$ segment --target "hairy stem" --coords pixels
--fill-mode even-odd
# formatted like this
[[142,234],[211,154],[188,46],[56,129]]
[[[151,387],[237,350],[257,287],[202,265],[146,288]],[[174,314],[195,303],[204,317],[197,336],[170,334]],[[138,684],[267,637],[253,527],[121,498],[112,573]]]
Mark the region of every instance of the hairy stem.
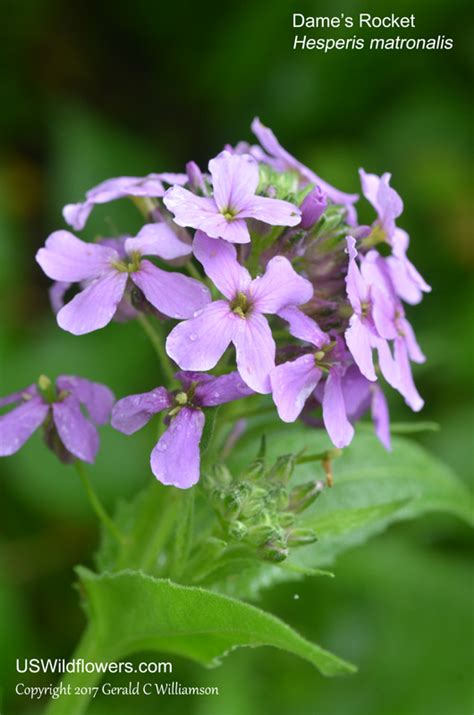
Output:
[[[50,701],[45,711],[45,715],[84,715],[94,692],[89,689],[98,687],[103,673],[97,672],[86,673],[78,672],[65,674],[58,686],[61,690],[59,697]],[[78,661],[82,659],[86,662],[100,662],[101,658],[96,645],[97,640],[91,629],[87,627],[71,659]]]
[[119,543],[124,544],[126,540],[111,517],[108,514],[102,504],[93,488],[85,470],[83,463],[79,460],[76,460],[75,466],[83,485],[92,508],[100,521],[108,531]]

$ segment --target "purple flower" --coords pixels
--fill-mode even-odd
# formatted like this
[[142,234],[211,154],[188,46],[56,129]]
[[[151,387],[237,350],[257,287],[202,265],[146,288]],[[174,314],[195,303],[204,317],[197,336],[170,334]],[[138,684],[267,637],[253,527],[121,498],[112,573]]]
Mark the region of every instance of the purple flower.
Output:
[[380,441],[387,450],[391,450],[390,422],[387,403],[383,392],[378,384],[368,381],[361,373],[356,365],[350,365],[342,378],[342,390],[348,419],[353,423],[359,420],[363,415],[370,408],[376,434]]
[[375,286],[377,291],[384,296],[385,309],[382,318],[378,320],[379,331],[383,338],[393,340],[394,348],[394,363],[398,372],[396,383],[392,385],[402,394],[406,402],[414,411],[418,411],[422,408],[424,403],[417,390],[413,380],[410,364],[410,360],[419,363],[423,363],[425,358],[418,344],[412,327],[406,318],[402,305],[397,296],[392,280],[392,275],[385,259],[379,255],[376,251],[372,250],[367,253],[362,262],[361,273],[366,284],[373,290]]
[[421,302],[423,292],[430,292],[431,288],[422,277],[406,255],[409,242],[409,236],[404,230],[397,227],[395,221],[401,214],[403,210],[403,203],[399,195],[390,185],[391,173],[385,173],[380,177],[374,174],[368,174],[361,168],[359,172],[364,195],[379,215],[375,224],[376,229],[383,232],[385,238],[392,248],[392,255],[387,259],[392,281],[398,296],[408,303],[415,304]]
[[259,154],[260,160],[266,161],[272,165],[275,169],[282,171],[293,170],[298,173],[305,183],[312,183],[318,186],[335,204],[341,204],[347,208],[348,219],[350,224],[354,225],[356,221],[356,213],[353,205],[360,197],[356,194],[348,194],[338,190],[323,180],[307,167],[301,163],[281,146],[272,130],[262,124],[258,118],[255,118],[252,123],[251,129],[269,156],[263,157]]
[[[106,386],[77,377],[69,376],[58,376],[55,387],[49,379],[42,376],[36,385],[31,385],[25,389],[0,400],[0,407],[15,405],[11,411],[0,416],[0,456],[8,456],[17,452],[40,425],[44,424],[46,442],[62,461],[69,462],[75,458],[91,463],[95,460],[99,445],[99,437],[95,425],[107,424],[115,396]],[[81,405],[87,410],[89,419],[84,416]]]
[[306,303],[313,296],[313,289],[310,283],[296,273],[288,260],[280,256],[273,257],[268,263],[264,275],[253,280],[247,270],[237,260],[235,247],[225,242],[213,239],[201,232],[197,232],[193,247],[194,255],[202,264],[206,273],[226,299],[212,302],[190,319],[178,324],[169,334],[166,344],[167,353],[184,370],[209,370],[215,366],[232,341],[236,349],[237,368],[244,382],[256,392],[267,393],[271,391],[269,376],[275,362],[275,343],[265,314],[276,314],[288,306]]
[[209,169],[212,179],[213,197],[198,196],[179,186],[174,186],[168,190],[164,198],[165,205],[175,217],[175,221],[178,225],[201,230],[213,238],[221,238],[232,243],[247,243],[251,240],[245,219],[253,218],[271,225],[284,226],[294,226],[300,222],[300,210],[289,202],[256,195],[259,178],[258,163],[249,155],[238,155],[224,151],[209,162]]
[[81,230],[85,225],[94,206],[129,196],[144,197],[162,197],[165,193],[163,182],[169,184],[184,184],[188,180],[186,174],[160,173],[162,174],[150,174],[144,177],[121,177],[109,179],[90,189],[86,194],[86,202],[66,205],[63,210],[63,214],[65,221],[76,230]]
[[114,428],[126,434],[132,434],[149,422],[153,415],[164,410],[168,411],[165,420],[168,426],[151,453],[151,468],[154,474],[163,484],[185,489],[191,487],[200,479],[200,444],[205,422],[205,416],[202,408],[217,406],[252,394],[252,390],[248,388],[236,372],[218,377],[200,373],[180,372],[175,376],[181,383],[182,389],[172,392],[160,387],[146,393],[126,397],[118,401],[113,409],[111,423]]
[[381,371],[385,378],[396,390],[399,386],[398,369],[395,363],[387,341],[395,336],[392,318],[393,306],[389,296],[375,283],[370,283],[366,281],[359,268],[356,261],[357,253],[355,246],[356,242],[350,235],[347,239],[347,247],[349,258],[346,280],[347,294],[353,310],[345,336],[347,345],[362,374],[370,381],[376,381],[372,350],[377,349]]
[[178,239],[173,230],[164,223],[145,225],[135,238],[127,238],[124,244],[125,258],[113,247],[83,242],[67,231],[55,231],[47,240],[45,246],[37,252],[36,259],[46,274],[54,280],[67,283],[87,281],[87,287],[79,293],[66,305],[59,310],[57,320],[60,327],[76,335],[84,334],[103,327],[114,317],[130,281],[142,292],[148,302],[165,315],[175,318],[187,318],[210,301],[208,289],[198,281],[180,274],[162,270],[149,261],[141,259],[143,255],[156,256],[168,260],[189,254],[190,247]]
[[345,370],[343,348],[339,341],[331,341],[328,335],[324,334],[313,320],[293,307],[280,312],[280,316],[289,322],[290,333],[301,340],[311,344],[315,348],[295,359],[276,366],[271,373],[272,396],[281,419],[286,422],[294,422],[303,410],[306,400],[314,393],[321,379],[326,375],[322,397],[323,421],[330,437],[336,447],[345,447],[351,442],[354,432],[353,428],[348,419],[342,388],[342,380]]
[[[49,289],[49,296],[52,309],[55,315],[58,313],[65,304],[65,298],[66,294],[75,283],[69,282],[55,281]],[[118,322],[124,322],[137,318],[138,312],[131,303],[128,296],[124,294],[112,319]],[[98,244],[114,248],[119,254],[121,260],[127,260],[127,255],[124,248],[127,236],[116,238],[104,238],[97,241]],[[83,281],[79,284],[82,290],[87,287],[89,281]]]

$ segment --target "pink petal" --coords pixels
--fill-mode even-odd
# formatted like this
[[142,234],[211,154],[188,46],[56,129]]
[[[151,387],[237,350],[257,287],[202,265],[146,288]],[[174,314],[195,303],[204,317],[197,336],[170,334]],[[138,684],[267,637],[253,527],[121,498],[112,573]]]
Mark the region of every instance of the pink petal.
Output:
[[237,214],[247,202],[248,198],[254,196],[259,180],[259,171],[257,162],[249,154],[238,155],[224,151],[209,162],[209,169],[212,179],[214,199],[220,212],[224,213],[229,210]]
[[257,196],[253,196],[245,201],[240,210],[238,216],[244,218],[253,218],[271,225],[282,226],[294,226],[300,223],[301,217],[301,212],[298,207],[286,201],[264,197]]
[[237,367],[240,374],[245,383],[258,393],[265,394],[271,392],[270,374],[275,366],[275,345],[269,325],[265,317],[258,313],[254,313],[244,319],[237,316],[238,323],[233,340],[236,350]]
[[355,430],[347,418],[346,411],[341,385],[341,376],[339,370],[335,369],[331,369],[326,380],[322,405],[324,423],[331,440],[336,447],[342,448],[348,445],[352,440]]
[[65,220],[74,230],[79,231],[83,229],[94,206],[93,202],[86,201],[86,202],[65,205],[62,212]]
[[407,404],[413,411],[418,412],[424,406],[424,402],[418,392],[414,382],[408,355],[408,351],[404,340],[400,338],[395,341],[395,360],[398,367],[400,376],[398,389],[403,396]]
[[364,376],[371,381],[376,381],[376,376],[373,363],[370,331],[361,321],[358,316],[354,314],[351,318],[348,329],[345,332],[345,339],[348,347],[357,365]]
[[311,354],[300,357],[293,361],[287,362],[277,366],[271,372],[271,379],[272,395],[280,417],[285,422],[294,422],[301,412],[308,397],[313,392],[322,376],[322,371],[315,364],[314,356]]
[[171,400],[168,392],[164,387],[159,387],[149,392],[127,396],[119,401],[113,406],[111,424],[117,430],[128,435],[132,434],[148,423],[153,416],[162,410],[171,406]]
[[231,312],[228,303],[224,301],[216,301],[206,306],[196,317],[182,322],[175,327],[168,336],[166,343],[166,350],[169,356],[184,370],[197,370],[201,371],[212,369],[220,359],[232,340],[238,323],[242,319]]
[[212,218],[202,222],[201,229],[210,236],[214,238],[221,238],[227,242],[239,244],[249,243],[251,239],[249,231],[246,223],[244,219],[235,218],[228,220],[221,214],[217,214]]
[[236,249],[226,241],[211,238],[201,231],[198,231],[194,239],[193,250],[194,255],[202,265],[207,275],[226,298],[233,299],[238,292],[246,292],[251,282],[249,271],[238,263]]
[[372,347],[377,349],[378,353],[378,359],[381,372],[387,382],[395,389],[400,390],[400,381],[399,368],[393,357],[389,346],[386,340],[373,336],[372,336],[371,341]]
[[174,219],[177,224],[184,227],[203,228],[202,223],[207,219],[214,217],[218,212],[215,201],[211,198],[197,196],[191,192],[179,186],[174,186],[166,192],[163,201],[167,209],[174,215]]
[[211,378],[205,380],[198,385],[195,392],[195,396],[196,404],[205,407],[216,406],[248,396],[253,394],[253,390],[247,386],[238,373],[235,371],[228,374],[216,377],[212,376],[205,376]]
[[142,291],[148,301],[161,312],[170,317],[179,319],[188,318],[194,315],[196,311],[200,310],[209,303],[211,299],[209,291],[200,281],[183,275],[179,273],[165,271],[146,260],[142,260],[139,270],[131,275],[131,279]]
[[70,392],[86,407],[92,421],[98,424],[106,424],[109,420],[112,407],[115,401],[115,397],[113,393],[109,388],[102,384],[90,381],[86,379],[74,376],[59,376],[56,382],[58,389]]
[[262,313],[276,313],[288,306],[306,303],[313,297],[313,288],[310,282],[297,274],[288,260],[281,256],[276,256],[268,262],[264,276],[252,281],[249,292],[256,310]]
[[8,456],[16,453],[43,422],[48,414],[49,405],[45,404],[40,396],[34,396],[9,412],[0,416],[0,456]]
[[84,242],[77,238],[70,232],[61,230],[55,232],[48,237],[44,248],[39,249],[36,255],[36,260],[49,278],[65,282],[76,282],[97,277],[109,269],[112,262],[119,260],[118,253],[113,249],[97,244]]
[[135,251],[142,255],[157,256],[165,260],[171,260],[191,254],[191,245],[181,240],[173,229],[167,223],[152,223],[144,226],[140,231],[135,238],[130,238],[125,241],[125,250],[129,255]]
[[363,278],[359,268],[356,262],[357,251],[355,247],[357,241],[351,236],[347,236],[347,251],[349,255],[349,260],[346,278],[346,285],[348,297],[353,309],[358,313],[362,311],[361,303],[368,301],[368,288]]
[[72,454],[79,459],[89,463],[93,463],[99,447],[99,437],[96,429],[91,422],[86,419],[81,410],[79,402],[76,398],[71,396],[60,402],[54,403],[52,406],[54,423],[60,438],[67,450]]
[[200,451],[199,446],[205,422],[203,411],[183,407],[172,420],[168,428],[164,433],[154,448],[151,455],[151,467],[154,474],[160,482],[166,485],[172,485],[179,488],[186,489],[197,483],[200,475]]
[[112,270],[92,282],[59,311],[57,318],[58,325],[63,329],[75,335],[82,335],[101,328],[108,324],[113,317],[122,298],[127,281],[127,274]]
[[391,451],[391,446],[390,423],[388,407],[384,394],[380,387],[377,385],[372,385],[371,413],[375,428],[375,433],[380,441],[387,450]]
[[290,334],[299,339],[310,343],[319,348],[329,343],[330,339],[328,335],[323,332],[315,321],[305,314],[295,306],[288,306],[282,310],[278,311],[278,315],[289,324],[289,330]]

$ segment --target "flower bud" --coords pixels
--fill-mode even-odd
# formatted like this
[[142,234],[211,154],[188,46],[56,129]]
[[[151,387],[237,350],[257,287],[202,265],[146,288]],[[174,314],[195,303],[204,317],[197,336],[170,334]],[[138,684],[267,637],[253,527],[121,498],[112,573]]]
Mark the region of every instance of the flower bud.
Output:
[[293,473],[296,463],[297,456],[296,455],[290,454],[279,456],[276,462],[269,471],[267,476],[271,480],[276,480],[280,481],[284,484],[288,483]]
[[188,181],[191,189],[195,190],[201,193],[205,196],[207,195],[207,191],[205,182],[204,177],[198,165],[193,161],[191,161],[186,164],[186,172],[188,177]]
[[294,513],[300,513],[309,507],[320,495],[324,488],[324,482],[320,480],[317,480],[298,485],[290,492],[290,502],[288,508],[288,510]]
[[302,214],[300,227],[304,229],[309,229],[317,223],[327,207],[327,196],[317,185],[305,198],[300,206]]
[[277,563],[283,561],[287,558],[289,551],[285,545],[269,542],[263,546],[261,550],[261,554],[264,559],[270,561]]
[[239,541],[243,539],[247,534],[247,528],[243,522],[239,521],[234,521],[230,526],[228,530],[229,535],[234,539]]
[[317,539],[317,535],[312,529],[304,528],[300,528],[298,529],[294,529],[289,532],[287,536],[287,542],[288,546],[292,547],[314,543]]

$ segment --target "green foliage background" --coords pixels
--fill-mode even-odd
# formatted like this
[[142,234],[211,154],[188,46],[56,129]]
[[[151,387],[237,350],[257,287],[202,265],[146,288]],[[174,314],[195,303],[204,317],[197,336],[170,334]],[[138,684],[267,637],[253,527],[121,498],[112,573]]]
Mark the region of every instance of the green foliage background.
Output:
[[[347,191],[358,191],[357,167],[379,173],[389,170],[406,206],[400,223],[412,235],[411,257],[433,287],[433,293],[409,313],[429,362],[416,368],[416,380],[427,404],[421,419],[439,422],[442,431],[416,437],[468,480],[472,475],[472,356],[474,313],[472,282],[473,253],[469,191],[469,82],[473,56],[468,34],[469,4],[463,0],[398,1],[396,13],[417,14],[416,36],[450,35],[456,43],[453,52],[398,53],[340,52],[327,55],[292,51],[291,12],[320,15],[393,12],[388,0],[367,1],[362,8],[350,0],[302,2],[295,6],[263,0],[237,4],[159,3],[143,0],[72,4],[62,0],[25,0],[16,4],[1,1],[4,17],[0,57],[8,72],[1,86],[0,253],[0,395],[29,384],[40,374],[80,374],[109,384],[119,396],[159,385],[155,356],[136,324],[110,325],[106,330],[80,338],[59,331],[49,309],[45,280],[34,261],[34,253],[51,231],[64,225],[59,211],[64,203],[80,199],[86,189],[108,176],[180,169],[191,157],[203,165],[226,143],[250,138],[249,123],[255,114],[274,129],[283,144],[330,182]],[[411,524],[400,524],[369,544],[341,557],[335,567],[336,579],[282,584],[263,594],[260,605],[288,622],[307,637],[359,664],[359,675],[326,682],[307,664],[283,653],[265,650],[235,652],[217,671],[207,671],[179,658],[173,659],[176,678],[185,684],[220,685],[219,699],[163,699],[159,711],[203,715],[273,712],[300,715],[461,715],[472,710],[473,583],[470,574],[471,535],[455,518],[430,516]],[[2,461],[0,515],[0,666],[5,712],[35,714],[39,707],[12,697],[14,656],[67,657],[84,624],[72,584],[74,563],[89,563],[98,534],[74,471],[58,464],[36,436],[19,455]],[[102,448],[93,477],[103,498],[112,506],[118,496],[132,495],[152,478],[148,468],[149,435],[146,430],[129,439],[104,428]],[[133,207],[120,202],[96,210],[84,234],[90,237],[138,227]],[[154,700],[97,701],[90,710],[98,715],[156,712]],[[414,419],[396,395],[391,402],[393,419]]]

